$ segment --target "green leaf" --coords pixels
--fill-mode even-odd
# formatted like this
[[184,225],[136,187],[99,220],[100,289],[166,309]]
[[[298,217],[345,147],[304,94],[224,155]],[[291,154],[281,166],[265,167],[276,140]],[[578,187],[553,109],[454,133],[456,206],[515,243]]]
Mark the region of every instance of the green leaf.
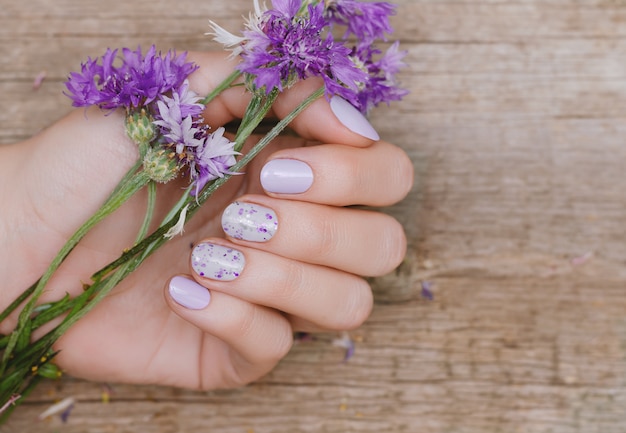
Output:
[[18,353],[27,348],[30,343],[32,331],[32,321],[27,321],[19,334],[17,338],[17,342],[15,346],[15,352]]

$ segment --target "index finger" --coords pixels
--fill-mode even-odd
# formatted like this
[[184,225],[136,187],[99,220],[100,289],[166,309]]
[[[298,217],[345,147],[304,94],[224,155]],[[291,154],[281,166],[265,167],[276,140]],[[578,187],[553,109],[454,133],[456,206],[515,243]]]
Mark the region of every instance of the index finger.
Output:
[[[302,137],[326,143],[342,144],[358,147],[366,147],[379,140],[379,135],[365,117],[349,103],[338,96],[333,96],[329,102],[326,98],[317,99],[289,125]],[[223,52],[195,52],[189,54],[188,59],[195,62],[200,68],[190,76],[191,88],[200,95],[206,95],[214,89],[234,71],[238,62]],[[224,91],[208,105],[205,111],[205,118],[212,127],[222,126],[232,120],[243,116],[251,95],[241,85]],[[320,79],[308,79],[298,83],[281,94],[273,106],[273,114],[282,119],[310,95],[323,85]]]

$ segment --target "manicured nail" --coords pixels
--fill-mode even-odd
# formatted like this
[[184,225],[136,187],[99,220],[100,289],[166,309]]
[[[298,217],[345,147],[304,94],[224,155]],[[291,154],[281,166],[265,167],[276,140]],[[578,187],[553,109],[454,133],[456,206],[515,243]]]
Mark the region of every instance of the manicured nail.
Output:
[[266,191],[274,193],[282,193],[291,194],[302,193],[308,190],[311,186],[313,182],[313,172],[310,166],[302,161],[290,159],[274,159],[265,164],[261,171],[260,180],[263,187]]
[[272,238],[278,227],[277,217],[274,211],[266,207],[255,204],[236,201],[228,206],[223,213],[222,218],[222,227],[225,233],[233,238],[238,239],[256,242],[265,242]]
[[358,109],[344,99],[338,96],[333,96],[330,101],[330,106],[332,111],[341,123],[353,132],[375,141],[379,140],[380,136],[369,122]]
[[243,254],[238,250],[210,243],[200,243],[192,250],[192,268],[198,275],[206,278],[223,281],[229,281],[233,280],[239,276],[244,268],[245,262]]
[[176,276],[170,280],[169,289],[169,294],[176,303],[186,308],[194,310],[201,310],[208,306],[211,298],[210,291],[193,280],[180,276]]

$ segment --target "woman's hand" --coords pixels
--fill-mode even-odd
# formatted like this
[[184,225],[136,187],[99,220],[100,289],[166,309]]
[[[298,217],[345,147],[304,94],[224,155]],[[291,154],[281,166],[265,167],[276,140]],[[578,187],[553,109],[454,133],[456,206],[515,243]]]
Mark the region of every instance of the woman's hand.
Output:
[[[184,234],[171,240],[125,280],[91,312],[70,329],[57,344],[59,365],[74,376],[117,382],[152,383],[206,389],[237,386],[256,379],[271,369],[291,348],[293,330],[340,330],[356,328],[367,318],[372,306],[371,291],[360,275],[381,275],[393,269],[403,258],[405,247],[404,231],[394,219],[381,213],[342,207],[355,204],[385,206],[404,198],[412,184],[412,165],[402,150],[386,142],[374,141],[376,134],[361,116],[338,99],[329,104],[321,98],[291,124],[302,138],[280,137],[247,167],[245,175],[235,176],[213,196],[187,225]],[[0,167],[9,182],[1,182],[0,197],[7,210],[0,222],[0,270],[5,279],[0,295],[2,309],[41,275],[56,252],[82,222],[97,209],[136,157],[136,150],[125,136],[120,113],[104,115],[96,109],[78,110],[30,140],[1,150]],[[41,302],[60,298],[67,292],[75,296],[93,272],[117,257],[133,241],[145,211],[145,196],[138,194],[86,236],[53,278]],[[198,94],[205,94],[231,72],[234,65],[221,54],[196,54],[189,57],[201,66],[192,77],[192,86]],[[248,100],[240,87],[227,90],[205,110],[205,120],[214,128],[242,115]],[[274,114],[282,118],[319,85],[309,80],[284,93],[275,105]],[[187,178],[159,187],[155,221],[160,221],[180,195]],[[13,316],[0,326],[7,333],[15,324]]]

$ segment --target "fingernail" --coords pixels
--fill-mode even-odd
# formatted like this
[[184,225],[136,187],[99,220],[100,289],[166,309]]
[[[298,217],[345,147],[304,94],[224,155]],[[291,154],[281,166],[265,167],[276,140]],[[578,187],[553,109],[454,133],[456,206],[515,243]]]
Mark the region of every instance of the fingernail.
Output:
[[263,187],[266,191],[274,193],[284,193],[291,194],[302,193],[308,190],[311,186],[313,182],[313,173],[311,167],[302,161],[290,159],[274,159],[265,164],[261,171],[260,180]]
[[194,310],[201,310],[208,306],[211,298],[210,291],[193,280],[180,276],[176,276],[170,280],[169,289],[169,294],[176,303],[186,308]]
[[375,141],[380,139],[379,135],[370,123],[357,108],[344,99],[338,96],[333,96],[330,101],[330,106],[332,111],[341,123],[353,132]]
[[222,218],[222,227],[225,233],[233,238],[238,239],[255,242],[265,242],[272,238],[278,227],[277,216],[273,210],[256,204],[239,202],[236,201],[228,206],[223,213]]
[[198,275],[206,278],[223,281],[229,281],[233,280],[239,276],[244,268],[245,262],[243,254],[238,250],[210,243],[200,243],[192,250],[192,268]]

